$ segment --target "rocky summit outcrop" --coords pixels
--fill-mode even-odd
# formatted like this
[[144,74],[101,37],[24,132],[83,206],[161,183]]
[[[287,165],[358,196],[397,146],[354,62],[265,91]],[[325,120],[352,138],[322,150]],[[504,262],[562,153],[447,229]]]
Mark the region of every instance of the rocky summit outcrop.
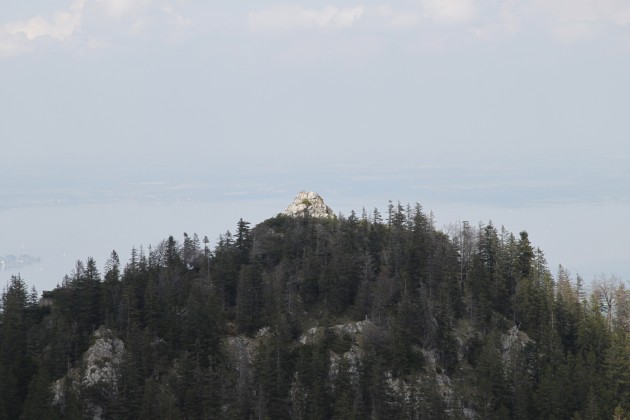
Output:
[[334,214],[331,208],[326,205],[322,197],[318,194],[314,192],[308,192],[302,191],[297,195],[293,201],[284,212],[285,215],[296,217],[299,216],[303,216],[307,214],[312,217],[318,217],[322,218],[329,217],[334,217]]

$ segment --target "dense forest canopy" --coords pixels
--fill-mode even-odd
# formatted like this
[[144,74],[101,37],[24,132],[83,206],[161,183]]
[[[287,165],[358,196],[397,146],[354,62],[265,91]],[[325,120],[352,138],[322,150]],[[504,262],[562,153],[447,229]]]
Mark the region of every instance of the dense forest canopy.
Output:
[[2,293],[0,320],[0,419],[82,418],[247,419],[425,419],[508,419],[627,419],[630,412],[630,297],[622,282],[613,276],[599,278],[588,291],[578,275],[575,279],[561,266],[552,274],[542,251],[532,245],[526,231],[516,235],[490,223],[475,226],[465,223],[446,232],[435,229],[432,218],[418,206],[389,205],[384,215],[378,211],[327,218],[276,216],[254,227],[242,220],[210,250],[208,239],[186,234],[178,241],[172,235],[155,247],[134,249],[124,265],[114,250],[101,273],[92,257],[79,262],[58,288],[38,296],[19,276],[13,277]]

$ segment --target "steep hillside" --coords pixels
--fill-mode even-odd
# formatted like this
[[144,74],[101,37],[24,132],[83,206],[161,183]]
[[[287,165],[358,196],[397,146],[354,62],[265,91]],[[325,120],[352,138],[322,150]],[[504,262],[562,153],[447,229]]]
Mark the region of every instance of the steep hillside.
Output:
[[254,227],[240,219],[234,233],[227,232],[212,251],[194,234],[177,241],[171,236],[154,248],[134,250],[130,261],[123,266],[114,251],[101,274],[92,258],[79,263],[56,290],[45,292],[40,300],[28,293],[22,279],[14,278],[3,294],[0,322],[0,418],[141,418],[188,419],[239,418],[298,419],[557,418],[607,419],[630,412],[630,301],[622,283],[614,278],[601,279],[591,296],[586,297],[579,277],[574,281],[562,267],[555,277],[549,272],[543,253],[532,246],[525,231],[516,236],[487,223],[474,228],[466,224],[448,234],[437,230],[420,206],[390,205],[383,216],[379,211],[335,217],[314,217],[307,211],[273,217]]

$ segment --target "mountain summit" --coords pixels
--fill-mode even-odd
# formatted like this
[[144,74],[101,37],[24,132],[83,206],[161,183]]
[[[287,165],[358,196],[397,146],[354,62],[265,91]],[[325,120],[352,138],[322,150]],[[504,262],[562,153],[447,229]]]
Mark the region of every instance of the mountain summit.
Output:
[[331,208],[326,205],[322,197],[318,194],[314,192],[308,192],[302,191],[297,195],[293,201],[284,212],[285,215],[296,217],[307,214],[312,217],[317,217],[321,218],[328,217],[334,217],[334,214]]

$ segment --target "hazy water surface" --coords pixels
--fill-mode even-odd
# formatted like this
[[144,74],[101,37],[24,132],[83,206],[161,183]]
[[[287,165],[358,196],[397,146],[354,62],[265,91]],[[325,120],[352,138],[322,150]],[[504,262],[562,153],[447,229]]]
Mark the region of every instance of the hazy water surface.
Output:
[[[119,253],[123,264],[127,262],[132,248],[154,246],[171,234],[180,241],[185,231],[190,235],[196,233],[202,238],[207,235],[213,247],[219,235],[228,230],[234,231],[238,219],[242,218],[255,224],[282,211],[293,197],[290,193],[286,199],[239,199],[211,202],[206,201],[156,202],[47,206],[6,209],[0,211],[0,255],[15,254],[27,254],[41,258],[41,263],[26,267],[1,271],[0,284],[5,284],[11,275],[19,272],[29,285],[34,285],[40,291],[52,288],[71,272],[77,260],[93,256],[101,270],[113,248]],[[554,275],[560,263],[573,274],[580,273],[588,283],[599,274],[617,274],[626,281],[630,279],[630,241],[626,235],[630,230],[630,206],[623,204],[573,204],[510,208],[503,206],[487,206],[430,201],[421,203],[427,212],[433,211],[438,229],[465,219],[474,224],[491,220],[498,228],[502,225],[516,234],[522,230],[527,230],[533,245],[538,246],[545,252],[551,271]],[[387,200],[353,198],[343,195],[334,194],[324,198],[334,210],[347,215],[353,209],[359,212],[363,206],[370,212],[375,207],[386,213]]]

